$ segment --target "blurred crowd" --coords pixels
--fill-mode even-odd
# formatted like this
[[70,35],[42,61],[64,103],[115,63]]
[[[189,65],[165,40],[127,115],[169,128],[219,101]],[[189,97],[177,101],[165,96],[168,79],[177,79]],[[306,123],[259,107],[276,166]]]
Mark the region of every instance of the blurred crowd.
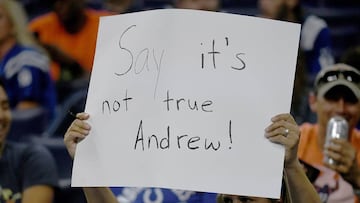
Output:
[[292,102],[291,113],[299,125],[305,122],[315,123],[317,117],[311,110],[308,100],[317,75],[322,70],[336,63],[345,63],[360,70],[360,2],[356,0],[341,1],[337,0],[260,0],[256,1],[252,0],[0,0],[0,76],[7,94],[12,115],[12,123],[7,136],[7,140],[18,142],[37,143],[47,147],[53,156],[59,177],[59,189],[55,193],[55,202],[81,202],[85,201],[81,191],[69,186],[71,174],[72,160],[68,157],[62,138],[73,119],[68,112],[83,112],[85,105],[88,85],[94,57],[99,17],[153,9],[168,8],[179,8],[204,10],[248,15],[298,23],[302,25]]

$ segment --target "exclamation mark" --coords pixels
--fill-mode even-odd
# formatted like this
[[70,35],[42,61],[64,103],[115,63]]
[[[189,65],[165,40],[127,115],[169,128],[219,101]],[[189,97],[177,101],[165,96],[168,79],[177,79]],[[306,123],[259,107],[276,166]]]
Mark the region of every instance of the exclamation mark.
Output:
[[[201,53],[201,68],[204,69],[204,53]],[[200,43],[202,47],[203,44],[204,43]]]
[[229,149],[231,149],[232,141],[232,122],[230,119],[229,124],[229,132],[230,144]]

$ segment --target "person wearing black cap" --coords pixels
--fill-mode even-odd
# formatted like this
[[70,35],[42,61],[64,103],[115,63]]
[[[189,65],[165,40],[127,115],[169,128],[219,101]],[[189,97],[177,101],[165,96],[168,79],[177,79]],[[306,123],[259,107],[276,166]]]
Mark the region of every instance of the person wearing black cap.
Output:
[[[298,155],[300,159],[321,171],[313,183],[319,194],[323,202],[333,202],[350,203],[359,202],[357,195],[360,184],[360,131],[355,128],[360,119],[360,72],[353,67],[346,64],[340,63],[324,69],[317,74],[314,85],[314,92],[310,94],[309,99],[310,107],[317,117],[317,121],[315,124],[305,123],[301,126],[301,134]],[[326,144],[327,129],[329,120],[335,116],[339,116],[345,119],[349,129],[347,135],[348,139],[331,139],[330,144]],[[334,163],[328,164],[325,157],[332,159]]]

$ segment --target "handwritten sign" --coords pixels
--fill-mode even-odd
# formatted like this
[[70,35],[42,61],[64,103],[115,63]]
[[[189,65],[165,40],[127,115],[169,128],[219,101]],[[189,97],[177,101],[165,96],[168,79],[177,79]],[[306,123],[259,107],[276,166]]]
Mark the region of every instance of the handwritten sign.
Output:
[[92,126],[91,134],[78,147],[73,170],[72,186],[125,186],[158,187],[278,198],[280,194],[284,151],[282,147],[269,142],[264,136],[264,130],[270,123],[270,118],[278,113],[289,112],[290,106],[299,38],[300,25],[239,15],[190,10],[165,9],[105,17],[101,18],[96,51],[85,111],[91,115],[89,122]]

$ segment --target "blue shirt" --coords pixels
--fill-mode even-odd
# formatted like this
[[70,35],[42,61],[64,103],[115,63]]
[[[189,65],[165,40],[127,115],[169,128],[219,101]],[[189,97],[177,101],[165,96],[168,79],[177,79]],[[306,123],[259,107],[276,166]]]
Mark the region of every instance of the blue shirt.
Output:
[[189,191],[169,189],[155,188],[128,188],[116,187],[111,189],[116,196],[119,201],[125,203],[216,203],[216,199],[217,193],[210,193]]
[[15,108],[20,101],[33,101],[38,103],[47,110],[50,119],[54,118],[56,103],[56,92],[54,83],[51,78],[49,72],[49,61],[47,57],[34,49],[16,44],[4,57],[0,63],[0,76],[4,83],[6,91],[7,92],[11,109]]

